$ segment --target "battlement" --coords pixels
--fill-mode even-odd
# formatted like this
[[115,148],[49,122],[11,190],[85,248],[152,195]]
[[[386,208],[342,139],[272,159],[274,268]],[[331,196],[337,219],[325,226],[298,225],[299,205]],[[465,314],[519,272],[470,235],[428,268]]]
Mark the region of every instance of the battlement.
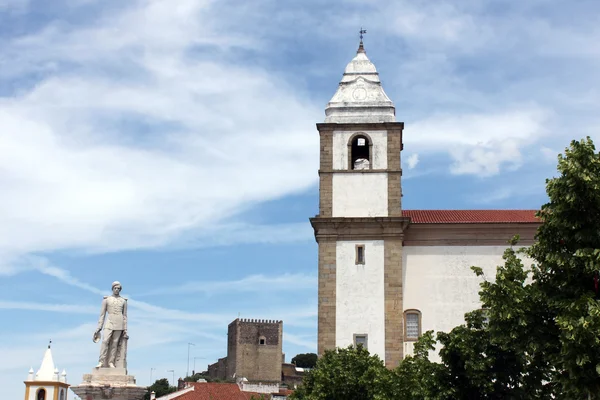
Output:
[[271,324],[280,324],[284,322],[281,320],[273,320],[257,319],[253,319],[239,318],[235,320],[230,324],[241,323],[250,323]]

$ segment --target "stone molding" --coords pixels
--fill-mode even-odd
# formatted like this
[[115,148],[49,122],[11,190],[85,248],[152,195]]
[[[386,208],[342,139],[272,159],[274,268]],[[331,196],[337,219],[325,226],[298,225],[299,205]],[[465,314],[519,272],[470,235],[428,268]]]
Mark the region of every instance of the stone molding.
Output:
[[406,217],[319,217],[309,219],[314,230],[316,241],[319,243],[324,240],[382,240],[386,238],[395,238],[401,240],[404,236],[404,231],[409,223],[410,219]]
[[537,230],[541,223],[433,223],[430,224],[410,224],[404,234],[404,246],[508,246],[508,241],[515,235],[520,235],[519,246],[528,246],[534,243]]
[[336,174],[340,173],[344,174],[348,174],[348,173],[352,174],[371,173],[383,173],[395,175],[402,175],[402,170],[378,169],[349,170],[343,169],[344,170],[336,169],[332,169],[328,170],[318,170],[319,175]]
[[328,131],[347,131],[354,130],[358,131],[391,130],[403,130],[404,124],[403,122],[379,122],[377,123],[317,123],[316,126],[319,132],[322,133]]

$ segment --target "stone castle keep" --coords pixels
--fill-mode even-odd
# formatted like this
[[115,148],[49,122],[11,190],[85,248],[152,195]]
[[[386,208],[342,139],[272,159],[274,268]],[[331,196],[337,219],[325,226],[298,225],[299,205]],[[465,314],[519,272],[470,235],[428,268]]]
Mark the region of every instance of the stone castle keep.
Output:
[[283,321],[247,319],[236,319],[228,325],[228,338],[227,355],[208,367],[208,373],[211,378],[228,379],[246,378],[250,382],[256,381],[267,382],[280,382],[283,361],[282,343]]

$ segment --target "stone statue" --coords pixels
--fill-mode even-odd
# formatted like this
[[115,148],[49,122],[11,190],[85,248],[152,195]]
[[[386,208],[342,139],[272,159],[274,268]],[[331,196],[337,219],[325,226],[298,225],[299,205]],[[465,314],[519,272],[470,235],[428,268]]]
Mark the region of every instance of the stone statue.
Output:
[[[127,300],[119,295],[122,289],[121,283],[117,281],[112,283],[112,296],[105,296],[102,303],[100,316],[97,329],[94,334],[94,342],[99,341],[100,336],[100,332],[104,326],[104,331],[99,360],[99,362],[96,368],[103,368],[103,367],[116,368],[117,359],[120,367],[125,367],[126,363],[127,329]],[[105,324],[105,317],[107,313],[108,315]]]

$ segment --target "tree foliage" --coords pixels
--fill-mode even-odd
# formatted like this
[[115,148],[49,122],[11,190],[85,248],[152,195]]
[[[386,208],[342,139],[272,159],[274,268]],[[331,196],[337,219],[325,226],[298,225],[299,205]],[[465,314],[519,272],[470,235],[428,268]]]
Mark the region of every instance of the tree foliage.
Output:
[[351,346],[347,348],[328,351],[318,360],[315,368],[306,375],[302,385],[293,395],[292,399],[313,400],[353,400],[388,399],[387,392],[390,382],[391,372],[386,369],[381,359],[376,355],[369,355],[368,351],[361,346],[355,348]]
[[291,362],[300,368],[314,368],[317,362],[318,357],[317,354],[313,353],[301,353],[292,358]]
[[149,400],[151,392],[154,391],[157,398],[174,392],[178,389],[172,385],[171,387],[167,378],[163,378],[155,381],[152,385],[148,387],[148,390],[144,397],[144,400]]
[[[514,249],[519,237],[513,239],[504,254],[504,264],[498,267],[494,281],[483,280],[479,294],[483,308],[465,314],[465,323],[447,332],[439,332],[434,340],[434,332],[426,332],[415,344],[414,355],[406,357],[395,371],[386,370],[379,359],[362,349],[340,349],[326,353],[306,378],[303,387],[298,393],[298,399],[424,399],[439,400],[462,399],[600,399],[600,159],[591,138],[574,141],[558,159],[558,176],[546,181],[549,200],[537,214],[542,222],[533,245],[526,249]],[[427,354],[435,348],[437,338],[440,363],[430,361]],[[528,270],[522,260],[524,256],[534,263]],[[483,276],[482,268],[472,267],[476,275]]]

